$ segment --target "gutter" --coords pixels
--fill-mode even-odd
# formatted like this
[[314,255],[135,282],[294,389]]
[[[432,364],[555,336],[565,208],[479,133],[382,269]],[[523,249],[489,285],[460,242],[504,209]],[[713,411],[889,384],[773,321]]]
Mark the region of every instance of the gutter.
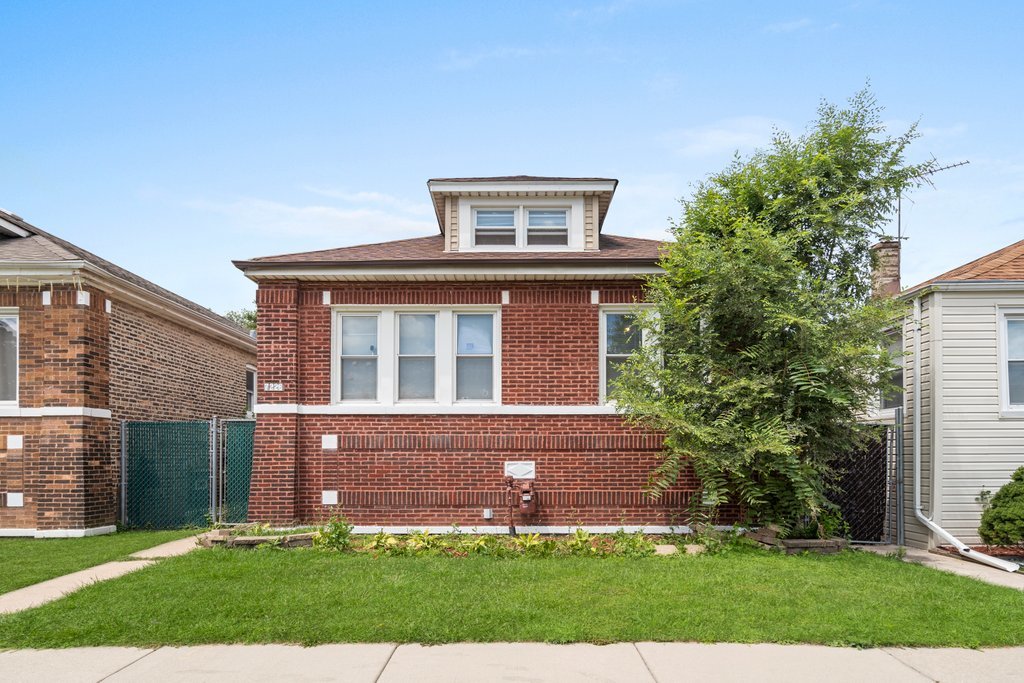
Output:
[[[921,444],[921,341],[921,296],[927,292],[920,292],[913,298],[914,332],[914,387],[913,440],[914,511],[916,519],[933,533],[955,547],[960,555],[977,562],[1009,572],[1015,572],[1021,568],[1018,564],[990,556],[973,550],[929,518],[924,515],[921,498],[922,451]],[[937,418],[933,415],[933,423]],[[935,446],[933,439],[933,451]]]

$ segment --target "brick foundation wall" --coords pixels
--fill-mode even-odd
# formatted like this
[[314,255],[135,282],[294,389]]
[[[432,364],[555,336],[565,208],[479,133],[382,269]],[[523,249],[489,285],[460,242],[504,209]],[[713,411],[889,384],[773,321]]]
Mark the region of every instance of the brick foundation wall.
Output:
[[[318,520],[339,511],[359,525],[442,526],[455,523],[467,527],[505,523],[503,484],[504,461],[529,460],[536,462],[539,513],[518,523],[531,525],[624,524],[686,524],[688,503],[699,482],[686,475],[656,503],[642,493],[661,450],[661,436],[629,426],[617,415],[455,415],[302,415],[265,413],[258,418],[249,519],[282,524]],[[530,283],[301,285],[293,282],[262,283],[258,293],[260,382],[281,382],[284,391],[260,394],[260,403],[329,405],[331,308],[322,302],[325,289],[334,305],[501,305],[502,400],[505,405],[566,406],[599,404],[599,306],[592,303],[591,290],[598,290],[601,304],[631,303],[643,297],[639,282]],[[338,491],[338,507],[321,505],[321,491]],[[338,449],[323,450],[321,436],[338,435]],[[483,520],[482,509],[493,508],[494,520]],[[509,292],[509,303],[502,306],[502,291]]]
[[[85,529],[115,524],[118,505],[119,465],[119,422],[123,419],[204,419],[214,415],[237,418],[245,413],[245,364],[255,364],[255,355],[124,303],[97,288],[87,287],[90,297],[89,305],[78,304],[76,287],[52,287],[50,305],[42,305],[42,292],[36,288],[0,288],[0,307],[16,307],[19,312],[19,408],[89,408],[111,411],[113,419],[91,416],[0,417],[0,493],[23,492],[24,507],[8,507],[5,496],[0,496],[0,529]],[[23,449],[7,450],[6,435],[23,435]],[[112,299],[112,312],[105,312],[106,299]]]

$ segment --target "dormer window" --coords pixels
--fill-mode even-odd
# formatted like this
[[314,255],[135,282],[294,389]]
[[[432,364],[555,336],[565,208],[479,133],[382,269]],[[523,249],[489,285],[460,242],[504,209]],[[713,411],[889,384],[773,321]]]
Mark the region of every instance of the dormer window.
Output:
[[568,209],[527,209],[527,246],[545,245],[562,246],[568,246]]
[[517,240],[516,215],[518,211],[514,209],[476,209],[474,213],[474,246],[516,246]]
[[486,251],[518,250],[555,251],[569,250],[582,247],[582,236],[578,218],[582,213],[582,201],[543,199],[545,200],[518,201],[512,206],[508,200],[483,199],[466,201],[467,214],[470,218],[469,242],[464,248]]

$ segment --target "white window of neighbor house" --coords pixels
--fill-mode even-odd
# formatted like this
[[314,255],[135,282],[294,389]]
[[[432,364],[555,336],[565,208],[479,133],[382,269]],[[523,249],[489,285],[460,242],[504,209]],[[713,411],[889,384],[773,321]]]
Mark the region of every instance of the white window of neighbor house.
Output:
[[477,313],[456,314],[456,400],[474,400],[489,401],[494,399],[494,315]]
[[17,309],[0,309],[0,403],[16,403],[18,399],[19,345],[19,321]]
[[358,400],[367,401],[376,401],[378,392],[378,315],[365,315],[347,314],[340,316],[340,350],[341,362],[340,385],[340,398],[344,401]]
[[898,331],[888,335],[887,346],[888,353],[895,358],[894,367],[887,376],[888,382],[896,387],[882,392],[880,399],[880,409],[885,410],[892,410],[898,407],[902,407],[904,403],[904,395],[903,388],[904,374],[902,352],[903,354],[903,341],[902,336]]
[[567,246],[569,238],[568,231],[568,209],[527,209],[527,246],[534,246],[544,245],[551,246]]
[[474,219],[473,241],[474,246],[515,246],[517,242],[516,218],[517,210],[512,208],[503,209],[475,209],[473,213]]
[[246,411],[247,415],[253,415],[256,403],[256,369],[247,366],[245,376],[246,406]]
[[1024,410],[1024,317],[1005,317],[1005,364],[1004,368],[1006,383],[1004,394],[1008,407],[1014,410]]
[[398,400],[417,400],[434,401],[436,396],[436,313],[399,313],[398,321]]

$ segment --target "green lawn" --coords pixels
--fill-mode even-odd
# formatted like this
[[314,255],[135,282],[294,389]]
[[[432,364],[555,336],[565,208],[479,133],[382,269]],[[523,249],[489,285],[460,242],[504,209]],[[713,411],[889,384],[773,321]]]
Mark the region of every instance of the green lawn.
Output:
[[134,531],[82,538],[58,539],[8,538],[0,539],[0,594],[45,580],[114,560],[123,559],[131,553],[198,532],[194,531]]
[[0,648],[217,643],[263,643],[519,641],[575,642],[666,641],[800,642],[865,646],[888,645],[953,646],[1012,645],[1024,643],[1024,593],[864,553],[846,553],[835,556],[789,556],[753,550],[738,550],[710,557],[496,559],[492,558],[388,557],[308,551],[239,551],[200,550],[106,583],[94,585],[57,602],[0,619]]

